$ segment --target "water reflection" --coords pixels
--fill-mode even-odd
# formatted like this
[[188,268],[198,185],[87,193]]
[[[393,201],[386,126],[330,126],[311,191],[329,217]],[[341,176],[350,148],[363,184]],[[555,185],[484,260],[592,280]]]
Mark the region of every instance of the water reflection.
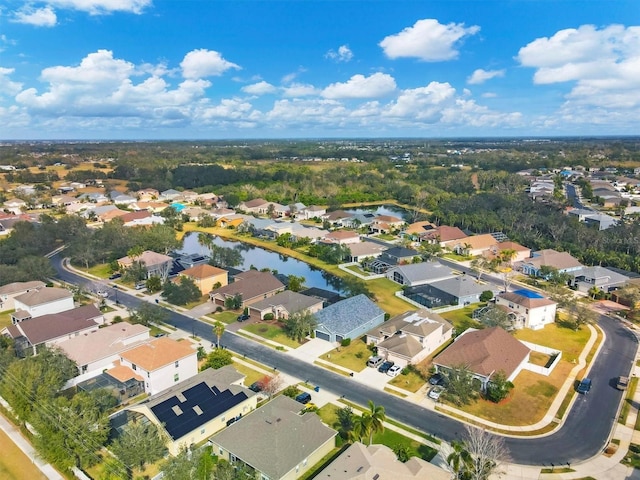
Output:
[[[253,268],[260,270],[267,268],[280,274],[301,276],[305,278],[305,286],[324,289],[338,293],[342,293],[342,284],[339,278],[296,259],[249,244],[241,242],[227,240],[214,236],[212,240],[213,244],[228,248],[237,248],[242,253],[243,263],[235,268],[246,270]],[[198,232],[189,232],[184,236],[183,243],[180,253],[194,254],[211,253],[208,248],[198,244]]]

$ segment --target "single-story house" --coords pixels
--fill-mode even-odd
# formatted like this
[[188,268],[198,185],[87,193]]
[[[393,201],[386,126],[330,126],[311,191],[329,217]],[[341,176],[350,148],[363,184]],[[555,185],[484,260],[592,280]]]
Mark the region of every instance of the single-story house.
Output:
[[267,204],[268,206],[268,201],[262,198],[254,199],[242,202],[237,205],[237,210],[241,210],[248,213],[259,213],[259,209],[264,206],[265,209]]
[[606,292],[609,292],[625,285],[629,278],[628,276],[622,274],[601,266],[594,266],[590,267],[583,267],[568,274],[573,278],[570,281],[572,287],[576,288],[581,291],[586,292],[593,287],[595,287]]
[[397,230],[405,224],[404,220],[401,218],[389,215],[377,215],[373,220],[369,228],[372,233],[388,233],[392,230]]
[[14,297],[14,307],[16,311],[12,315],[12,321],[14,324],[22,319],[33,318],[48,314],[52,314],[74,309],[73,293],[65,288],[51,287],[45,287],[38,289],[33,289]]
[[249,306],[249,315],[264,320],[264,316],[270,313],[277,319],[287,319],[291,314],[305,311],[314,314],[323,308],[323,301],[319,299],[305,295],[301,293],[285,290],[269,298],[261,300]]
[[418,251],[412,249],[401,247],[391,247],[383,252],[379,257],[367,263],[365,266],[378,274],[386,272],[390,268],[397,265],[413,264],[414,259],[421,257]]
[[464,238],[448,242],[445,243],[445,246],[460,255],[475,256],[481,255],[486,250],[495,245],[496,241],[495,237],[490,234],[483,234],[479,235],[468,236]]
[[468,329],[456,338],[454,342],[435,358],[433,362],[437,370],[446,372],[450,369],[462,366],[469,368],[475,378],[480,381],[484,391],[493,374],[503,371],[509,381],[513,381],[525,364],[529,362],[530,349],[506,331],[499,327],[492,327],[480,330]]
[[331,305],[316,313],[315,315],[317,323],[315,331],[316,337],[331,342],[339,342],[347,338],[354,339],[363,335],[368,331],[384,322],[384,318],[385,312],[364,294],[360,294],[346,299]]
[[535,292],[525,289],[521,289],[513,292],[505,292],[501,293],[495,297],[495,304],[504,308],[509,312],[514,314],[514,328],[529,328],[535,330],[541,329],[546,325],[554,322],[557,308],[557,303]]
[[16,297],[34,290],[38,290],[42,289],[47,285],[40,281],[30,281],[26,282],[15,282],[0,286],[0,311],[15,310],[15,304],[14,299]]
[[449,278],[453,276],[453,272],[451,268],[436,261],[428,261],[412,264],[401,265],[388,269],[385,275],[388,279],[400,284],[410,286],[415,286]]
[[319,218],[326,213],[326,208],[318,206],[313,205],[307,207],[301,211],[296,214],[296,216],[307,220],[315,218]]
[[336,210],[331,212],[327,212],[323,215],[321,217],[323,221],[327,221],[330,224],[334,226],[343,226],[342,220],[351,218],[354,214],[341,210]]
[[557,269],[559,273],[569,273],[581,269],[583,266],[577,259],[566,252],[561,252],[551,249],[546,249],[532,252],[532,257],[516,265],[524,274],[534,276],[540,276],[540,268],[543,266],[549,266]]
[[175,385],[179,382],[195,376],[198,372],[197,352],[187,340],[177,341],[164,336],[130,349],[120,354],[119,363],[115,368],[122,367],[130,369],[133,375],[139,375],[145,383],[145,392],[151,395],[155,394]]
[[423,310],[409,311],[396,316],[367,332],[366,344],[376,344],[378,355],[390,360],[403,367],[409,364],[417,364],[451,338],[453,330],[452,325],[437,314]]
[[140,201],[150,201],[158,199],[160,194],[159,194],[158,190],[151,188],[146,188],[136,191],[136,195]]
[[256,472],[256,478],[272,480],[294,480],[303,476],[311,468],[332,451],[335,446],[336,431],[323,424],[318,415],[313,412],[300,413],[302,405],[291,398],[280,395],[210,438],[215,456],[235,464],[246,465],[250,470]]
[[451,473],[433,464],[414,456],[404,463],[399,460],[393,450],[385,445],[375,444],[366,446],[358,441],[351,445],[319,473],[315,476],[313,480],[369,480],[373,479],[388,480],[415,480],[419,479],[438,480],[451,480]]
[[348,245],[350,252],[349,262],[359,262],[369,258],[377,258],[388,248],[378,243],[376,243],[369,241],[364,241]]
[[478,283],[476,279],[470,276],[464,275],[458,275],[452,277],[413,287],[406,288],[404,296],[428,308],[433,308],[451,305],[466,305],[479,302],[480,296],[485,290],[491,290],[494,294],[498,291],[495,286],[488,284],[484,284]]
[[160,277],[163,282],[166,280],[173,264],[173,258],[169,256],[147,250],[142,253],[139,257],[134,258],[127,256],[121,258],[117,260],[119,267],[125,269],[129,268],[133,263],[135,261],[143,263],[147,271],[147,278],[154,276]]
[[174,189],[167,189],[169,190],[162,191],[159,196],[159,199],[163,201],[169,202],[176,201],[181,198],[181,192],[178,191]]
[[583,209],[575,208],[567,211],[568,215],[576,217],[580,221],[590,225],[594,225],[599,230],[604,230],[612,226],[617,225],[618,219],[609,215],[596,211],[588,209]]
[[207,295],[214,287],[218,282],[220,287],[224,286],[228,284],[228,273],[226,270],[206,264],[202,264],[196,265],[180,272],[179,276],[191,278],[204,296]]
[[525,260],[531,257],[531,249],[512,241],[505,241],[494,244],[482,253],[489,261],[499,257],[505,250],[510,250],[514,252],[514,254],[510,262],[511,264]]
[[284,284],[271,273],[254,270],[249,270],[235,275],[234,282],[225,286],[216,289],[209,292],[210,300],[217,305],[224,306],[227,298],[232,298],[239,294],[242,298],[242,307],[247,306],[267,298],[272,297],[285,289]]
[[160,429],[167,441],[167,448],[170,454],[176,456],[183,449],[202,442],[212,435],[237,421],[254,410],[257,405],[257,397],[254,392],[240,385],[245,377],[229,365],[218,369],[207,369],[165,391],[152,396],[142,402],[127,408],[128,411],[143,415]]
[[349,245],[356,244],[361,242],[359,233],[354,231],[342,230],[338,230],[326,234],[320,241],[324,243],[343,245]]
[[4,328],[0,333],[13,339],[16,350],[24,352],[30,348],[35,355],[39,346],[44,345],[48,346],[57,345],[67,340],[83,334],[98,330],[99,326],[103,324],[105,320],[103,314],[92,304],[57,313],[47,314],[33,318],[26,319]]

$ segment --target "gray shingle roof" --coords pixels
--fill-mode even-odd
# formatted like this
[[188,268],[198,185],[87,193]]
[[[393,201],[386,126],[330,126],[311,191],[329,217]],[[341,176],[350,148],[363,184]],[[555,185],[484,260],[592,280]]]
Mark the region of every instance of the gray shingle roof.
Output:
[[388,271],[387,275],[390,275],[392,272],[397,271],[411,283],[423,280],[437,280],[446,278],[452,276],[452,269],[449,267],[435,261],[431,261],[427,262],[422,262],[414,264],[401,265],[393,268]]
[[360,294],[346,299],[336,303],[316,313],[315,316],[319,327],[321,326],[331,332],[339,334],[347,334],[357,328],[361,325],[380,315],[384,315],[384,311],[380,308],[364,294]]
[[224,430],[212,437],[213,442],[270,478],[277,479],[282,477],[336,435],[336,431],[324,425],[316,414],[311,411],[299,416],[302,405],[289,397],[278,396],[263,406],[255,410]]
[[452,278],[431,283],[430,285],[435,288],[459,298],[465,297],[467,296],[480,294],[487,289],[487,285],[478,283],[474,278],[466,276],[459,276]]
[[296,292],[286,290],[271,297],[252,304],[250,308],[258,310],[263,310],[271,308],[273,306],[281,306],[286,309],[288,313],[294,313],[302,311],[322,302],[319,299]]
[[35,306],[54,301],[73,297],[73,293],[66,289],[55,287],[48,287],[38,290],[33,290],[18,296],[14,299],[28,306]]

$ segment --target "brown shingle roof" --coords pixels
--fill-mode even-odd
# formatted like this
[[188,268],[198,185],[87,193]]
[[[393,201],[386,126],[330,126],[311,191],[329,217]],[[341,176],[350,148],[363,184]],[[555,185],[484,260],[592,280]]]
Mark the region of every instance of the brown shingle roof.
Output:
[[14,299],[28,306],[35,306],[54,301],[72,297],[74,295],[68,290],[63,288],[51,287],[47,287],[39,290],[32,290],[16,297]]
[[493,327],[482,330],[478,330],[466,333],[457,338],[455,342],[434,359],[434,363],[446,367],[466,366],[473,372],[485,377],[502,370],[508,378],[528,356],[530,349],[499,327]]
[[284,289],[284,285],[270,272],[262,272],[254,270],[249,270],[235,276],[235,281],[228,285],[224,286],[212,291],[210,295],[219,295],[222,297],[232,296],[240,294],[245,302],[256,297],[275,291],[279,289]]
[[180,275],[188,276],[189,277],[199,279],[208,278],[222,274],[227,273],[227,271],[207,264],[203,264],[201,265],[197,265],[180,272]]
[[147,371],[153,371],[164,366],[189,356],[195,353],[189,341],[176,341],[165,337],[156,339],[127,351],[121,353],[121,357],[138,366]]

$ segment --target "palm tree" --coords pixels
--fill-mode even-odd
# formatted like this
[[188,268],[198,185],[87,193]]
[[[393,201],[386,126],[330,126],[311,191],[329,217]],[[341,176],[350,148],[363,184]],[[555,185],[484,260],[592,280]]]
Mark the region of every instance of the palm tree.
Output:
[[[361,441],[368,436],[371,440],[373,424],[373,418],[366,412],[359,416],[354,414],[353,424],[353,428],[351,432],[353,439]],[[369,443],[370,445],[371,441],[370,439]]]
[[369,406],[369,412],[365,413],[371,417],[372,426],[371,431],[369,435],[369,444],[371,444],[373,435],[380,432],[384,432],[384,422],[386,418],[385,410],[383,406],[376,406],[373,401],[369,400],[368,404]]
[[446,460],[455,476],[455,479],[465,480],[469,478],[469,466],[473,460],[470,454],[465,447],[464,443],[461,441],[455,441],[451,442],[452,452],[447,456]]
[[217,341],[216,348],[220,348],[220,342],[221,338],[224,333],[225,329],[225,325],[221,322],[217,320],[214,324],[213,331],[217,338]]

